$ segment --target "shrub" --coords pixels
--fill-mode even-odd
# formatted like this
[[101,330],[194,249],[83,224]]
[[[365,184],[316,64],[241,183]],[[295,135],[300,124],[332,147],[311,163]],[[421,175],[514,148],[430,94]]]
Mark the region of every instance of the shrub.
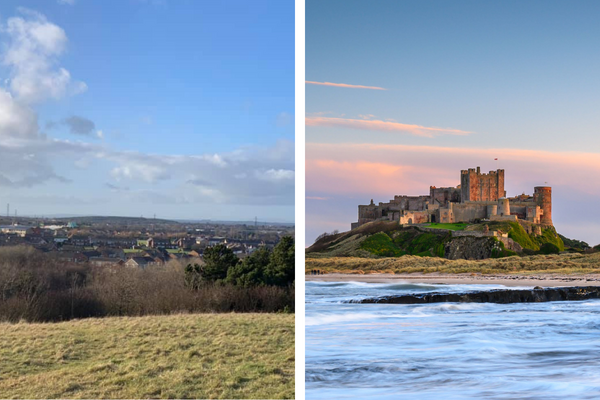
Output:
[[405,253],[397,247],[392,240],[386,233],[382,232],[378,232],[370,236],[361,243],[360,248],[369,252],[374,255],[386,257],[395,257],[400,256]]
[[540,248],[539,253],[544,254],[558,254],[560,251],[559,247],[552,243],[544,243]]
[[227,273],[227,277],[226,281],[234,285],[247,287],[266,283],[265,282],[265,267],[269,264],[271,257],[271,251],[265,247],[261,247],[235,266],[230,268]]
[[275,247],[272,253],[268,264],[265,269],[265,283],[280,286],[286,286],[292,284],[295,279],[295,247],[294,238],[287,236],[282,238],[280,242]]
[[200,268],[200,272],[202,279],[211,282],[226,279],[229,268],[234,267],[239,262],[239,258],[233,253],[233,251],[223,244],[219,244],[208,248],[204,251],[203,257],[205,265]]

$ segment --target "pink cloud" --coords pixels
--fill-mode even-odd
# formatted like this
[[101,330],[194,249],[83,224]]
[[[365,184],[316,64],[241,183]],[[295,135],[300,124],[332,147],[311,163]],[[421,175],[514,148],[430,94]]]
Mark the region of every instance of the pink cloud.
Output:
[[338,118],[314,116],[307,116],[305,119],[305,126],[328,126],[371,131],[375,130],[379,131],[396,132],[402,132],[417,136],[426,137],[432,137],[443,134],[464,136],[472,133],[472,132],[455,129],[446,128],[428,127],[417,125],[405,124],[396,122],[375,120]]
[[309,81],[305,81],[306,84],[318,85],[327,86],[341,87],[348,88],[368,89],[375,90],[389,90],[384,88],[372,86],[354,85],[339,83],[323,82]]
[[310,196],[308,196],[304,197],[308,200],[315,200],[324,201],[329,199],[326,197]]
[[573,188],[581,192],[600,196],[600,187],[590,184],[589,176],[600,176],[600,156],[596,153],[509,149],[484,149],[425,146],[356,144],[330,144],[306,143],[306,185],[307,191],[336,194],[353,193],[369,194],[386,196],[382,201],[395,194],[428,194],[429,185],[442,186],[455,186],[459,184],[460,170],[481,166],[483,173],[500,168],[505,169],[507,190],[509,195],[532,192],[534,185],[560,185]]

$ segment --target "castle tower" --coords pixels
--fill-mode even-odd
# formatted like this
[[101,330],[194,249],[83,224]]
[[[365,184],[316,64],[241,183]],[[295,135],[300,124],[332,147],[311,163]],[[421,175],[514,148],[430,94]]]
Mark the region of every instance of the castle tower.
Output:
[[500,169],[481,174],[480,166],[479,167],[461,171],[461,202],[470,201],[496,201],[506,195],[504,188],[504,170]]
[[534,200],[539,207],[541,208],[543,212],[539,222],[542,224],[553,225],[552,220],[552,207],[551,194],[552,192],[551,187],[545,186],[539,186],[534,188]]

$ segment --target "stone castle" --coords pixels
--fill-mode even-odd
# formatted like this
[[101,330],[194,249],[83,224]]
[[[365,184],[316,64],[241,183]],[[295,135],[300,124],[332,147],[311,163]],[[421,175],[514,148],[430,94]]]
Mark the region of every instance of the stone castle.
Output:
[[462,222],[473,222],[477,220],[506,220],[513,221],[522,220],[541,225],[552,225],[551,187],[545,186],[535,187],[533,196],[524,194],[507,199],[504,187],[504,169],[499,169],[485,174],[478,167],[461,171],[461,178],[460,185],[453,187],[440,187],[431,186],[429,195],[414,196],[398,195],[388,203],[374,204],[372,199],[370,205],[358,205],[358,222],[352,223],[352,229],[372,221],[379,220],[399,221],[400,224],[417,224],[431,222],[447,223]]

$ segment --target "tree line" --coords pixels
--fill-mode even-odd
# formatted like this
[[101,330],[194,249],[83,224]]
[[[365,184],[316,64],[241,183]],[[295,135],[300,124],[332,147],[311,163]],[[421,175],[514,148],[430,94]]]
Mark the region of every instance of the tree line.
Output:
[[227,248],[221,245],[208,249],[204,264],[184,265],[177,260],[158,266],[150,266],[144,269],[124,267],[93,267],[87,264],[64,263],[49,255],[28,247],[0,247],[0,321],[56,321],[91,317],[155,315],[188,312],[294,312],[294,238],[285,238],[272,250],[261,248],[245,259],[241,260]]
[[187,285],[195,290],[206,284],[229,284],[242,287],[263,286],[276,286],[285,287],[294,283],[295,275],[295,252],[294,239],[288,236],[283,238],[272,251],[266,247],[261,247],[241,261],[226,245],[220,244],[206,249],[203,255],[204,264],[188,264],[185,270]]

